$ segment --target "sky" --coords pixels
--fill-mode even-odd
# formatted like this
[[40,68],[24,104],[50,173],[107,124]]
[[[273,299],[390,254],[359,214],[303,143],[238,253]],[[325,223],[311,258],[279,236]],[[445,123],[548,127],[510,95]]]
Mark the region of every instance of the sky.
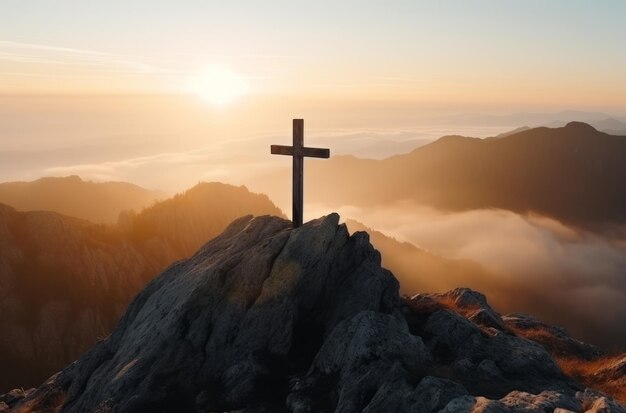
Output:
[[76,0],[2,0],[0,18],[0,94],[77,93],[189,93],[188,80],[211,64],[226,67],[246,80],[248,94],[291,95],[355,100],[408,101],[444,105],[456,104],[498,106],[569,107],[623,111],[626,94],[626,55],[621,51],[626,34],[626,3],[618,0],[582,1],[561,0],[543,1],[381,1],[377,0],[355,1],[175,1],[149,0],[92,2]]
[[[305,143],[332,147],[331,153],[380,158],[409,151],[449,133],[486,138],[522,126],[534,126],[525,113],[554,114],[540,117],[556,122],[614,117],[626,123],[626,56],[624,52],[626,1],[491,1],[487,0],[393,1],[284,1],[136,0],[132,1],[36,0],[0,0],[0,181],[36,179],[41,176],[78,174],[87,179],[128,181],[173,193],[203,180],[219,180],[240,185],[266,165],[283,166],[283,160],[268,158],[267,145],[289,143],[292,118],[305,118]],[[578,117],[558,114],[565,110],[586,111]],[[490,114],[514,116],[495,119]]]

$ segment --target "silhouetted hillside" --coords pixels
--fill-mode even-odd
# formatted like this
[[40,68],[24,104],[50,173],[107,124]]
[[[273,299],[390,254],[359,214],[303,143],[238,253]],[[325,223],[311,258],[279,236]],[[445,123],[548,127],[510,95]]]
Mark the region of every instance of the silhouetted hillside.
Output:
[[146,209],[138,214],[126,214],[118,226],[97,224],[51,212],[21,212],[0,204],[0,323],[0,393],[10,384],[26,386],[35,385],[95,343],[97,337],[108,334],[134,295],[154,276],[173,262],[189,256],[201,245],[223,231],[231,221],[243,215],[282,215],[266,196],[250,193],[245,188],[218,184],[200,184],[184,193]]
[[168,244],[168,249],[174,252],[178,258],[191,255],[210,238],[220,233],[234,218],[250,214],[255,215],[270,215],[283,216],[282,211],[276,207],[266,195],[260,194],[253,194],[243,187],[238,187],[220,183],[201,183],[183,193],[158,203],[137,213],[133,212],[126,212],[121,214],[118,226],[126,232],[130,240],[136,243],[147,245],[153,242],[157,239]]
[[626,223],[626,137],[614,136],[599,132],[587,124],[573,122],[562,128],[535,128],[497,139],[487,140],[457,136],[447,136],[407,154],[380,160],[364,160],[346,156],[332,158],[329,162],[309,164],[308,183],[311,187],[309,201],[336,205],[354,205],[367,206],[380,205],[405,200],[412,200],[446,210],[465,210],[481,208],[500,208],[522,213],[533,211],[568,222],[590,227],[614,223]]
[[0,202],[11,206],[22,211],[30,211],[45,210],[88,220],[94,222],[113,223],[117,221],[120,212],[126,210],[136,210],[150,205],[156,200],[166,198],[165,194],[159,191],[148,190],[132,184],[123,182],[111,182],[97,183],[89,181],[83,181],[78,175],[61,178],[43,178],[30,182],[16,182],[0,183]]

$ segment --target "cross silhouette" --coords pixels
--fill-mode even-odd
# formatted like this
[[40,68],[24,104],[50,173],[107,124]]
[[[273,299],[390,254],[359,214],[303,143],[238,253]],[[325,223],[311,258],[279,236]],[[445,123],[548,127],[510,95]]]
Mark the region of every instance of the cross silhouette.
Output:
[[300,227],[303,222],[303,157],[325,158],[329,158],[330,154],[330,149],[304,147],[303,140],[303,119],[293,119],[293,146],[271,145],[271,154],[286,155],[293,157],[293,193],[292,220],[294,228]]

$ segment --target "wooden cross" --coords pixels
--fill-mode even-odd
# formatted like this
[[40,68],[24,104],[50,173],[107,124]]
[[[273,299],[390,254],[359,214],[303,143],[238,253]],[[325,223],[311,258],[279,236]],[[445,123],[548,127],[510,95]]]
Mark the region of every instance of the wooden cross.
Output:
[[325,158],[329,158],[330,154],[330,149],[304,147],[303,140],[303,119],[293,119],[293,146],[271,145],[271,154],[286,155],[293,157],[293,201],[292,220],[294,228],[300,227],[303,222],[303,157]]

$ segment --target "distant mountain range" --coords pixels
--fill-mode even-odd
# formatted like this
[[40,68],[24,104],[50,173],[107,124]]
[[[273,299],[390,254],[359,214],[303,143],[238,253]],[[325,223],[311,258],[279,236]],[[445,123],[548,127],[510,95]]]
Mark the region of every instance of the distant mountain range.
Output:
[[[589,124],[598,130],[612,135],[626,136],[626,122],[615,119],[610,117],[596,120],[592,119],[591,120],[587,120],[584,122]],[[561,127],[567,123],[563,121],[553,121],[543,126],[554,127]]]
[[[117,225],[98,224],[48,211],[20,212],[6,205],[0,206],[0,324],[0,393],[10,385],[32,386],[39,383],[60,367],[94,344],[97,338],[108,334],[134,295],[153,277],[173,262],[190,256],[203,244],[221,232],[232,220],[245,215],[283,215],[266,196],[251,193],[245,188],[216,183],[201,184],[173,198],[158,203],[137,213],[125,212]],[[92,187],[78,184],[73,199],[85,199]],[[125,194],[126,187],[116,184],[108,187],[112,193],[116,189]],[[121,199],[119,194],[111,199]]]
[[160,191],[149,190],[127,182],[107,182],[99,183],[88,181],[83,181],[79,176],[70,176],[62,178],[51,177],[29,182],[16,182],[0,183],[0,202],[22,211],[44,210],[57,212],[61,214],[96,222],[116,223],[120,212],[126,210],[136,210],[149,206],[157,200],[167,198],[166,194]]
[[326,162],[310,162],[307,166],[308,201],[332,206],[351,205],[370,207],[408,200],[432,206],[444,210],[465,210],[489,208],[502,208],[520,213],[533,212],[543,214],[568,223],[594,228],[626,222],[626,137],[614,136],[599,131],[585,123],[573,122],[561,128],[542,127],[526,130],[496,139],[482,139],[459,136],[447,136],[407,154],[395,156],[382,160],[368,160],[347,156],[337,156]]
[[572,110],[564,110],[566,111],[544,113],[538,112],[520,112],[500,115],[492,114],[479,114],[473,113],[442,116],[432,120],[434,123],[449,125],[463,125],[467,126],[478,125],[500,126],[509,127],[516,125],[524,125],[530,127],[539,127],[543,126],[554,127],[561,127],[572,121],[584,122],[590,124],[599,130],[609,133],[616,134],[617,131],[626,132],[626,119],[618,118],[606,113],[600,112],[592,112]]

